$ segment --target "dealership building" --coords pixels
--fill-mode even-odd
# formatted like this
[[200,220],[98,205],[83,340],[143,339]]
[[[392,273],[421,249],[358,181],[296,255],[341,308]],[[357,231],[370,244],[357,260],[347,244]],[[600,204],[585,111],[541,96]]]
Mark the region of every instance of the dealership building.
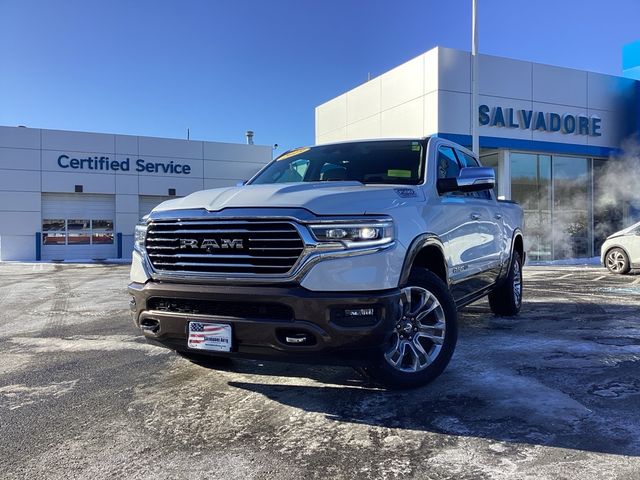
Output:
[[600,201],[611,175],[610,162],[624,161],[618,157],[622,145],[638,132],[640,82],[633,78],[640,79],[640,42],[625,47],[624,58],[625,76],[614,76],[480,54],[478,61],[478,110],[472,114],[471,83],[472,56],[469,52],[437,47],[317,107],[315,130],[316,144],[367,138],[421,137],[437,135],[467,146],[471,145],[471,120],[477,122],[482,164],[495,168],[497,180],[497,195],[520,202],[525,212],[528,257],[533,260],[550,260],[596,256],[604,237],[634,220],[640,220],[640,201],[626,197],[605,205]]
[[249,144],[236,144],[96,133],[89,133],[16,127],[0,127],[0,260],[50,260],[131,258],[134,225],[157,204],[167,199],[204,189],[233,185],[250,177],[272,159],[272,147]]

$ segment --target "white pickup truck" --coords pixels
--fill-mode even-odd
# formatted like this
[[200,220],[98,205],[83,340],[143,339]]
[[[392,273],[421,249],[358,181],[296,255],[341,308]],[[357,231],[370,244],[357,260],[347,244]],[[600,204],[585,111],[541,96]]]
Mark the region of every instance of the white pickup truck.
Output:
[[136,229],[130,286],[132,319],[149,341],[168,347],[194,360],[207,355],[362,366],[374,380],[394,389],[421,386],[438,376],[450,361],[457,339],[457,309],[486,296],[495,315],[517,315],[522,302],[523,228],[521,207],[511,202],[498,201],[494,195],[495,171],[482,167],[470,151],[444,139],[434,137],[423,139],[356,141],[290,150],[269,164],[243,185],[197,192],[183,198],[166,201],[154,209]]

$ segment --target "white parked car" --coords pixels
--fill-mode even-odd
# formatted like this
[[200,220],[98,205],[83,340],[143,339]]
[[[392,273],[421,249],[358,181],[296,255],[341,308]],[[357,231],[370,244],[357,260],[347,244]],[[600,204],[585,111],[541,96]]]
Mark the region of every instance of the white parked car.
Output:
[[601,248],[601,260],[603,264],[610,272],[618,274],[626,274],[633,268],[640,268],[640,222],[609,236],[603,244]]

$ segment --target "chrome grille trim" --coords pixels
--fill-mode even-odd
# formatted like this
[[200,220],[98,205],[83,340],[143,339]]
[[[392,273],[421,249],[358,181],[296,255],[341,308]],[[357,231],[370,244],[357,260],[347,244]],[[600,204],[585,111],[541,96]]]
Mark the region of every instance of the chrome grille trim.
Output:
[[[259,274],[288,275],[299,260],[305,249],[305,243],[300,233],[300,227],[289,221],[277,220],[232,220],[213,218],[211,220],[151,221],[148,226],[145,248],[148,259],[152,266],[158,273],[187,272],[204,275],[219,274]],[[233,240],[233,245],[224,244],[225,240]],[[184,246],[183,240],[195,243]]]
[[282,229],[274,230],[263,230],[255,231],[248,229],[187,229],[185,230],[163,230],[162,233],[167,232],[174,234],[189,234],[193,233],[210,234],[220,234],[241,233],[239,234],[248,233],[254,234],[259,233],[290,233],[291,230]]

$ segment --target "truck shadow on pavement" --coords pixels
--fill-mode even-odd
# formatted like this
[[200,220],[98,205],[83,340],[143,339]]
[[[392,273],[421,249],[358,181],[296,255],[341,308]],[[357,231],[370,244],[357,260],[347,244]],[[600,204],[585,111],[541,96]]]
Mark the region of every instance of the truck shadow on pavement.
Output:
[[371,385],[353,369],[237,361],[227,371],[247,375],[247,381],[228,381],[229,386],[260,394],[271,401],[308,412],[319,413],[333,421],[468,437],[475,437],[514,443],[546,446],[622,455],[640,456],[640,379],[637,374],[640,358],[640,326],[637,305],[597,303],[597,308],[583,303],[538,302],[525,308],[521,316],[512,319],[492,317],[482,305],[465,310],[461,317],[460,341],[451,363],[443,375],[431,384],[419,389],[404,391],[386,391]]

